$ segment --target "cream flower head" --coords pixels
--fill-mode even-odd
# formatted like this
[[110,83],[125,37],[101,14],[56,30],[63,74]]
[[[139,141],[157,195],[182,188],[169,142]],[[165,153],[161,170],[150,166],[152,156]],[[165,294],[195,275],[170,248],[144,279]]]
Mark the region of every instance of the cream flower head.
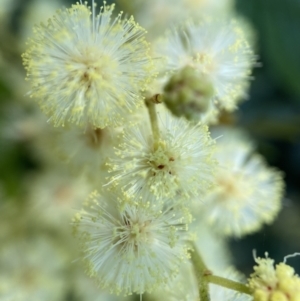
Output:
[[274,260],[269,258],[268,257],[268,253],[266,253],[266,258],[254,258],[257,264],[254,268],[254,273],[250,277],[248,283],[249,288],[252,290],[254,301],[296,301],[300,300],[300,279],[298,275],[296,275],[294,269],[285,263],[284,262],[277,264],[274,268]]
[[194,197],[206,193],[206,190],[212,185],[215,162],[212,158],[212,154],[214,150],[214,142],[210,137],[207,126],[200,124],[193,125],[183,119],[174,118],[170,113],[162,111],[158,118],[159,122],[159,126],[160,136],[157,142],[153,136],[149,122],[140,123],[124,131],[123,137],[119,146],[115,150],[116,157],[112,159],[109,165],[113,174],[111,182],[121,186],[127,194],[137,195],[149,192],[157,197],[161,201],[169,197],[180,196],[184,198]]
[[105,179],[108,175],[106,163],[108,158],[113,151],[113,145],[117,144],[117,140],[116,138],[121,129],[108,127],[104,129],[96,128],[89,126],[85,129],[74,127],[69,124],[63,128],[55,129],[54,136],[54,145],[51,145],[57,154],[67,165],[71,171],[78,175],[82,175],[88,179],[90,183],[98,185],[102,183],[102,185],[106,183]]
[[148,46],[143,36],[146,32],[135,23],[132,17],[127,20],[122,19],[120,14],[112,21],[112,16],[114,5],[108,6],[104,3],[97,16],[94,1],[91,9],[87,6],[87,2],[74,4],[70,9],[59,10],[55,16],[48,21],[47,25],[42,24],[35,27],[33,39],[28,43],[29,49],[23,54],[24,64],[27,70],[27,78],[31,84],[32,88],[29,94],[38,100],[41,108],[49,116],[51,121],[57,126],[63,125],[67,121],[83,126],[90,124],[95,127],[101,128],[122,123],[123,117],[143,103],[140,94],[151,75],[152,62],[148,54]]
[[173,0],[154,0],[150,1],[144,0],[133,0],[129,1],[125,0],[120,0],[120,2],[131,6],[136,13],[136,19],[142,26],[146,28],[149,33],[151,39],[154,40],[163,32],[179,22],[186,20],[186,18],[192,17],[197,20],[203,18],[204,16],[211,15],[223,16],[231,12],[233,9],[234,0],[176,0],[176,2]]
[[201,120],[208,123],[215,121],[217,112],[221,109],[232,111],[236,108],[237,102],[246,97],[251,71],[255,61],[255,57],[247,38],[247,33],[244,25],[242,21],[236,20],[220,19],[218,20],[207,18],[197,23],[190,20],[177,30],[167,34],[164,39],[159,40],[156,46],[157,53],[166,57],[166,71],[172,74],[177,73],[187,67],[192,67],[197,73],[199,78],[204,78],[211,83],[214,92],[209,103],[205,105],[208,108],[206,112],[201,112],[200,117]]
[[242,132],[226,129],[214,132],[214,136],[220,136],[217,140],[215,158],[219,164],[216,172],[215,185],[207,194],[203,199],[199,199],[199,211],[202,211],[201,216],[221,234],[228,236],[232,236],[239,237],[246,234],[251,233],[261,228],[264,223],[271,223],[277,215],[281,207],[281,203],[284,185],[281,173],[267,166],[263,158],[259,155],[254,153],[252,143],[244,136]]
[[[75,235],[81,239],[83,255],[89,275],[98,279],[100,287],[109,289],[112,293],[126,295],[134,293],[142,294],[160,286],[163,286],[177,274],[180,263],[187,258],[187,223],[191,221],[189,214],[185,214],[181,207],[179,208],[172,202],[163,206],[153,206],[131,205],[135,202],[127,202],[122,193],[108,192],[100,196],[96,193],[92,193],[86,202],[83,210],[73,218]],[[146,195],[146,203],[154,204]]]

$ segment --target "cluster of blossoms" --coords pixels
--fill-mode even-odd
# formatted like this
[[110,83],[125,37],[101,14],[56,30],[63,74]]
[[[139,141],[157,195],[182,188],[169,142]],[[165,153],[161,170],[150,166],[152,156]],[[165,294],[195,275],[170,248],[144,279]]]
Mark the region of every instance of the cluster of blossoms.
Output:
[[[266,166],[266,164],[262,156],[253,152],[254,145],[242,132],[232,128],[222,129],[215,129],[212,130],[212,135],[217,138],[217,148],[215,154],[215,158],[219,163],[215,178],[216,184],[212,189],[208,190],[205,196],[198,203],[201,209],[202,218],[214,227],[216,231],[226,236],[239,237],[255,231],[261,227],[263,223],[271,223],[280,210],[283,187],[282,174],[276,170]],[[271,198],[272,202],[266,201]]]
[[103,288],[108,287],[110,291],[119,294],[143,293],[154,289],[163,283],[167,283],[175,275],[182,260],[187,259],[187,228],[190,218],[189,213],[184,214],[184,209],[172,202],[166,202],[161,206],[156,206],[151,203],[151,198],[144,197],[145,207],[139,204],[132,204],[125,200],[122,193],[117,194],[110,192],[103,196],[93,192],[86,202],[84,210],[76,215],[74,219],[74,231],[81,239],[89,274],[96,277]]
[[248,285],[253,293],[254,301],[260,301],[264,300],[269,301],[281,300],[284,301],[295,300],[295,301],[300,299],[300,279],[298,275],[296,275],[294,269],[290,266],[284,262],[277,264],[274,268],[274,260],[269,258],[267,253],[265,258],[256,258],[257,266],[254,267],[254,273],[250,277]]
[[[104,3],[99,9],[93,1],[91,7],[81,1],[70,8],[59,10],[47,23],[36,26],[23,58],[31,88],[29,95],[35,99],[56,129],[48,131],[57,156],[66,161],[71,170],[87,179],[94,192],[90,194],[72,220],[74,234],[78,239],[87,274],[95,279],[99,286],[113,294],[122,295],[153,293],[153,301],[164,292],[171,292],[164,300],[202,300],[205,285],[199,289],[190,261],[190,252],[200,251],[205,259],[212,250],[205,251],[200,242],[207,226],[216,232],[219,241],[229,237],[240,237],[258,230],[265,224],[273,221],[280,209],[284,186],[281,173],[267,166],[263,158],[255,153],[254,145],[244,133],[233,128],[226,128],[219,123],[222,113],[235,111],[239,102],[246,98],[252,69],[256,62],[247,25],[243,20],[218,13],[210,18],[204,17],[195,18],[196,1],[185,1],[181,4],[190,8],[190,18],[174,26],[161,37],[147,39],[146,30],[134,21],[133,17],[113,16],[115,6]],[[211,295],[212,300],[250,300],[248,296],[229,293],[224,289],[211,284],[206,293]],[[248,281],[255,301],[280,299],[263,297],[260,288],[263,280],[255,281],[261,269]],[[162,1],[154,1],[152,15],[161,10],[160,5],[173,6]],[[279,279],[281,274],[288,273],[293,277],[291,271],[279,266],[273,274]],[[237,280],[235,273],[227,272],[223,276]],[[214,272],[221,273],[222,267],[215,267]],[[144,26],[155,31],[153,24]],[[185,274],[192,280],[185,283]],[[47,143],[42,142],[43,146],[49,149]],[[257,259],[259,265],[264,261]],[[172,20],[173,10],[169,16]]]
[[[143,102],[139,92],[144,88],[152,74],[151,70],[152,64],[148,54],[149,48],[144,38],[145,30],[136,24],[132,18],[124,21],[121,14],[111,23],[111,18],[114,7],[105,5],[100,9],[100,13],[96,16],[94,3],[92,18],[90,18],[91,11],[86,4],[77,3],[70,8],[58,11],[54,18],[48,20],[48,25],[40,25],[35,28],[35,37],[31,40],[29,48],[23,57],[29,79],[32,83],[32,89],[30,95],[38,99],[42,110],[46,112],[56,126],[63,125],[68,121],[86,128],[89,124],[93,127],[104,128],[109,125],[122,123],[126,114],[130,113]],[[52,90],[55,84],[56,89]]]

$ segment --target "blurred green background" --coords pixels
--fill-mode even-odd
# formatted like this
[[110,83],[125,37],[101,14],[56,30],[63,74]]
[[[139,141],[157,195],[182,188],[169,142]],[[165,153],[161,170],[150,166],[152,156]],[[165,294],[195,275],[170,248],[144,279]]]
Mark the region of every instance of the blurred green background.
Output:
[[[251,261],[250,249],[256,249],[261,256],[266,250],[279,262],[285,255],[300,251],[300,82],[300,0],[255,0],[247,1],[239,0],[236,4],[237,11],[247,17],[256,31],[257,43],[257,52],[262,66],[254,70],[254,79],[251,86],[249,101],[243,103],[240,108],[238,121],[241,126],[247,129],[258,142],[258,151],[264,155],[270,165],[277,167],[285,173],[286,192],[282,210],[274,224],[253,235],[232,243],[232,248],[237,260],[238,265],[242,270],[247,270]],[[288,262],[300,271],[300,258],[294,258]]]

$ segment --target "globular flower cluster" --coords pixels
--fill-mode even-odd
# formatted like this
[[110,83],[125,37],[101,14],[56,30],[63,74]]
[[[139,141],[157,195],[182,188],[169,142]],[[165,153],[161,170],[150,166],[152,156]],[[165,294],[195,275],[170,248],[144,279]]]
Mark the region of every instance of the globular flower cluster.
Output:
[[284,185],[281,172],[267,166],[262,156],[255,153],[253,143],[240,132],[234,129],[221,129],[213,131],[213,135],[218,138],[216,144],[215,160],[219,163],[215,178],[216,185],[209,190],[203,199],[199,199],[198,204],[202,211],[202,217],[220,233],[227,236],[241,237],[243,235],[253,232],[262,227],[263,223],[271,223],[277,215],[281,207],[281,203]]
[[164,200],[165,197],[174,197],[191,198],[205,193],[213,183],[212,176],[215,163],[212,157],[214,147],[214,143],[209,134],[207,126],[200,124],[192,125],[183,119],[177,119],[167,113],[163,113],[159,117],[159,138],[157,139],[152,135],[150,124],[145,122],[126,130],[123,135],[122,143],[117,147],[115,152],[116,156],[109,164],[113,175],[111,181],[121,185],[125,192],[132,195],[140,195],[151,192],[159,200]]
[[109,125],[121,123],[125,115],[134,111],[137,107],[142,105],[142,97],[140,93],[151,76],[152,63],[148,53],[148,46],[144,38],[145,30],[136,24],[132,18],[122,19],[121,13],[113,21],[112,16],[114,5],[109,6],[104,3],[97,16],[94,3],[92,9],[85,4],[75,4],[69,9],[60,10],[47,24],[36,26],[34,30],[34,38],[30,41],[28,50],[24,53],[23,57],[28,79],[31,83],[32,88],[29,94],[37,99],[42,109],[56,126],[64,125],[68,121],[84,127],[89,124],[95,127],[103,128]]
[[254,268],[254,273],[250,276],[248,284],[253,294],[254,301],[275,301],[279,300],[286,301],[295,301],[300,300],[300,279],[298,275],[296,275],[294,269],[290,266],[283,262],[278,264],[274,267],[274,259],[268,258],[268,254],[266,254],[266,258],[256,258],[255,260],[257,264]]
[[[236,108],[237,104],[241,99],[245,98],[251,72],[255,59],[252,49],[247,39],[247,35],[243,29],[243,22],[236,20],[218,20],[211,18],[207,18],[199,22],[189,21],[177,29],[169,33],[157,43],[156,47],[158,53],[166,57],[166,71],[175,73],[187,67],[192,67],[195,71],[195,76],[207,82],[207,85],[211,85],[214,92],[209,99],[204,98],[205,103],[200,108],[206,107],[206,110],[199,110],[198,114],[198,118],[207,123],[216,122],[216,116],[221,109],[232,111]],[[197,103],[197,98],[193,96],[193,101],[189,105],[195,107],[194,101]],[[177,105],[173,103],[169,105],[171,110]],[[204,86],[203,91],[208,90]]]
[[90,125],[86,129],[74,128],[68,123],[63,129],[59,128],[55,130],[54,137],[55,151],[62,161],[69,165],[72,172],[85,175],[90,180],[88,181],[97,183],[97,178],[107,176],[107,171],[105,167],[106,161],[112,151],[113,146],[116,142],[116,137],[119,132],[117,128],[104,128],[106,129],[95,128]]
[[[127,203],[122,194],[108,193],[101,195],[93,192],[86,202],[83,210],[73,218],[75,234],[82,240],[82,248],[89,275],[97,278],[100,285],[104,288],[108,287],[111,292],[125,295],[135,293],[140,294],[166,284],[177,274],[180,263],[188,258],[187,226],[190,221],[189,213],[183,215],[181,207],[171,202],[165,202],[163,206],[155,206],[150,196],[143,201],[148,206],[142,206]],[[125,203],[125,207],[120,205]]]
[[234,0],[221,0],[223,1],[215,0],[183,0],[177,1],[175,6],[173,0],[154,0],[150,2],[147,1],[133,0],[129,3],[125,0],[120,0],[136,8],[136,17],[138,22],[149,31],[150,38],[154,39],[163,31],[173,26],[175,22],[174,21],[180,22],[192,17],[196,19],[201,19],[205,16],[212,15],[223,16],[230,13],[234,4]]

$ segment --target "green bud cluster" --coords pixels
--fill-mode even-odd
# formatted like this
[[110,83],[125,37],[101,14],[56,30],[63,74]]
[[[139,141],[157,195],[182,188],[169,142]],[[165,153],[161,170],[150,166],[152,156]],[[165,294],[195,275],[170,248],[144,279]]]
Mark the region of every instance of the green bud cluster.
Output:
[[185,116],[189,120],[194,120],[198,121],[201,117],[201,115],[206,113],[210,106],[210,102],[212,98],[214,92],[213,87],[209,80],[203,75],[198,72],[193,68],[189,66],[186,66],[177,73],[172,76],[164,88],[164,101],[166,105],[173,114],[177,116]]

